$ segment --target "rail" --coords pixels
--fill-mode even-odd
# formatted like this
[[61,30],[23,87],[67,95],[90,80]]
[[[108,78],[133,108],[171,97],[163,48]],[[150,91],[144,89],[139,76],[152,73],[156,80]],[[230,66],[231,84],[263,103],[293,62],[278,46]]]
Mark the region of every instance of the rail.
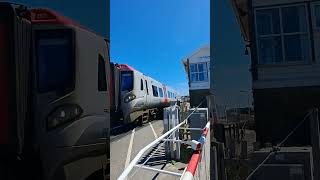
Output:
[[[199,107],[204,101],[206,99],[203,99],[197,107],[180,123],[176,126],[171,129],[155,140],[140,150],[138,153],[118,178],[118,180],[126,180],[129,174],[132,170],[135,167],[143,169],[155,171],[161,173],[169,174],[175,176],[180,176],[180,177],[184,174],[162,170],[161,170],[149,167],[144,165],[153,155],[156,151],[157,152],[160,146],[151,154],[151,156],[140,165],[138,165],[139,161],[142,157],[144,153],[145,153],[150,149],[161,142],[164,143],[168,141],[174,141],[180,143],[184,143],[184,141],[174,140],[170,140],[170,136],[172,136],[176,131],[180,129],[182,125],[187,124],[188,120],[188,119]],[[200,142],[192,140],[194,141],[188,142],[186,144],[190,144],[194,150],[199,150],[204,142],[201,141],[203,140],[199,141]],[[208,131],[209,130],[205,128],[200,130]],[[138,171],[136,170],[131,177]]]

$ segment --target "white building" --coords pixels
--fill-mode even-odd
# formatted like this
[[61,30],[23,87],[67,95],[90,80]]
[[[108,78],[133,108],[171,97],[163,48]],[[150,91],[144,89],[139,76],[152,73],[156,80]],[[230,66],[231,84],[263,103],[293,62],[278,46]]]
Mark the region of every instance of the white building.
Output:
[[191,106],[197,106],[200,102],[203,96],[209,95],[210,89],[210,47],[207,45],[205,45],[195,51],[183,59],[182,61],[184,65],[185,70],[187,74],[189,82],[189,92],[191,100],[190,99]]

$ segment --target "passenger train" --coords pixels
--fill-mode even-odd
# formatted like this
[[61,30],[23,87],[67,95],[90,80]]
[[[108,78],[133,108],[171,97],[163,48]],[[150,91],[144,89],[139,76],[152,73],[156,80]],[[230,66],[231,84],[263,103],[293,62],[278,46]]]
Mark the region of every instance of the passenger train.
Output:
[[114,110],[117,112],[112,115],[111,119],[118,121],[120,119],[122,119],[124,124],[128,124],[137,121],[141,123],[144,121],[153,119],[162,115],[163,108],[175,104],[177,100],[177,92],[173,89],[136,70],[130,66],[125,64],[116,64],[110,63],[114,73],[113,78],[113,82],[115,86],[114,91]]
[[110,74],[109,41],[84,27],[61,15],[51,10],[42,8],[30,9],[24,6],[7,3],[0,3],[0,130],[0,179],[23,179],[66,180],[105,179],[103,172],[106,168],[108,155],[107,142],[110,117],[110,97],[108,83]]

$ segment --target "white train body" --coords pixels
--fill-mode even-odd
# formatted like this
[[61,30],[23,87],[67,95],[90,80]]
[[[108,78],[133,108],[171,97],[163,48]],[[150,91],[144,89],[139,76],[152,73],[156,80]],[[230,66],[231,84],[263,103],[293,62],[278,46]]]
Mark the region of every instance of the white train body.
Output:
[[144,113],[148,113],[152,114],[154,110],[161,109],[170,105],[174,105],[177,99],[177,94],[175,90],[149,77],[127,65],[121,64],[116,66],[119,73],[119,87],[120,105],[123,115],[124,123],[132,122],[133,121]]

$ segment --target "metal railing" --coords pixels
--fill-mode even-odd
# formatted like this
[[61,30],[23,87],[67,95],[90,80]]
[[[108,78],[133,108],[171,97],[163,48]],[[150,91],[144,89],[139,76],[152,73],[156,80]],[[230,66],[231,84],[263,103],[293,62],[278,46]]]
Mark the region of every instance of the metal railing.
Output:
[[[187,128],[182,127],[182,126],[188,123],[188,119],[198,108],[202,103],[205,100],[202,100],[200,104],[180,123],[174,127],[169,130],[161,136],[140,150],[136,156],[135,156],[127,167],[118,178],[118,180],[123,180],[127,179],[129,175],[134,168],[138,168],[132,174],[130,177],[133,177],[138,170],[141,169],[148,170],[171,175],[181,177],[183,176],[183,173],[172,172],[170,171],[159,169],[153,168],[145,165],[148,160],[153,157],[153,156],[159,149],[161,144],[165,144],[166,142],[183,143],[191,145],[194,150],[200,150],[203,145],[206,139],[201,136],[201,137],[198,142],[194,140],[190,141],[183,141],[178,139],[172,138],[171,137],[180,129],[189,129]],[[151,153],[151,155],[141,164],[139,164],[139,161],[147,151],[156,146],[157,145],[158,145],[157,149]],[[193,130],[204,130],[202,131],[207,132],[209,131],[209,125],[206,126],[208,126],[203,129],[197,128],[190,128]]]

